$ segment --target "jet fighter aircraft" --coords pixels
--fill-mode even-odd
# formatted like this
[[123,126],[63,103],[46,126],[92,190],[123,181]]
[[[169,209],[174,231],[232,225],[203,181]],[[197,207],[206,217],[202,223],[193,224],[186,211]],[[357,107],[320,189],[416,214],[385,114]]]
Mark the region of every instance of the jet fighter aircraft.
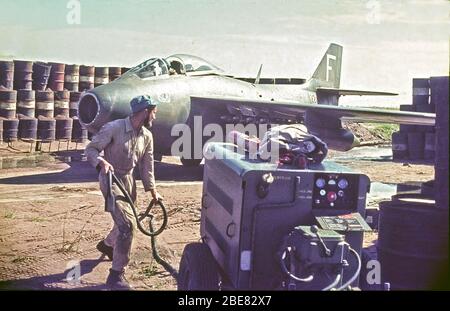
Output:
[[[158,118],[154,122],[152,129],[155,133],[155,153],[161,155],[170,155],[171,147],[178,136],[171,136],[171,129],[176,124],[186,124],[193,128],[194,116],[202,116],[203,126],[210,123],[223,124],[231,123],[280,124],[303,122],[310,132],[324,140],[334,150],[348,150],[358,145],[358,141],[350,130],[343,129],[341,120],[351,120],[361,122],[374,122],[431,125],[435,123],[435,114],[374,109],[339,107],[338,102],[340,96],[349,95],[398,95],[394,93],[345,89],[339,89],[343,47],[339,45],[331,43],[314,73],[310,79],[262,79],[259,72],[255,79],[239,78],[229,75],[216,66],[198,57],[184,54],[178,54],[163,58],[152,58],[133,68],[111,83],[97,87],[84,93],[80,99],[78,112],[81,123],[92,133],[96,133],[105,123],[118,118],[124,118],[131,113],[129,102],[135,96],[146,94],[159,103],[158,108]],[[199,165],[202,156],[180,159],[184,165]],[[202,137],[204,143],[208,137]]]

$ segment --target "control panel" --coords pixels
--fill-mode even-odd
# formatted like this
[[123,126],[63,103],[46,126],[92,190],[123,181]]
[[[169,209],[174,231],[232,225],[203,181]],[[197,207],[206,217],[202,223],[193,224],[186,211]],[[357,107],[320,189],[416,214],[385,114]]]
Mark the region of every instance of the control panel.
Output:
[[329,173],[316,173],[314,178],[313,199],[313,209],[334,209],[356,211],[359,187],[359,180],[357,175]]

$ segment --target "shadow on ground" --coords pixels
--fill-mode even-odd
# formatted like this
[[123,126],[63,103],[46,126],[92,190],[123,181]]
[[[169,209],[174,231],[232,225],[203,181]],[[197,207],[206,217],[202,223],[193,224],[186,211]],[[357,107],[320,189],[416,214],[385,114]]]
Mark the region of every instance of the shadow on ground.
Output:
[[[44,184],[67,183],[71,183],[94,182],[98,180],[98,173],[88,162],[82,161],[74,161],[66,164],[70,167],[60,172],[53,172],[29,175],[25,175],[14,177],[0,178],[0,184]],[[159,162],[155,162],[155,178],[159,181],[201,181],[203,177],[203,165],[196,167],[183,167],[185,166],[169,163]]]
[[26,279],[0,281],[0,290],[72,290],[107,290],[108,288],[103,284],[95,284],[83,283],[82,276],[92,272],[97,265],[104,261],[103,256],[97,259],[89,259],[80,261],[80,274],[81,284],[77,285],[70,285],[66,279],[68,275],[70,275],[73,268],[65,270],[64,272],[57,274],[33,277]]

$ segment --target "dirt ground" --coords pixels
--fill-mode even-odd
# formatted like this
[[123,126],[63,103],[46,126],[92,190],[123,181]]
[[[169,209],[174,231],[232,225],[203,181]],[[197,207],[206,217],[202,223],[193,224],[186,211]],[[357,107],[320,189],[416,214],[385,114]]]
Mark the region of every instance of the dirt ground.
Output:
[[[61,162],[46,154],[40,156],[40,160],[20,165],[22,154],[1,145],[2,167],[0,171],[0,289],[103,289],[111,262],[100,256],[95,246],[108,232],[112,224],[111,216],[103,211],[103,199],[99,190],[95,170],[82,160],[81,152],[70,151],[61,153],[72,157],[73,161],[68,163]],[[162,163],[157,163],[155,168],[158,187],[165,199],[169,215],[168,228],[157,238],[159,255],[178,269],[179,261],[185,244],[200,240],[199,231],[203,167],[183,168],[177,158],[164,157]],[[418,182],[433,179],[434,171],[432,166],[394,163],[389,158],[377,157],[344,157],[339,153],[331,153],[329,158],[368,175],[373,182],[399,183],[413,181]],[[176,282],[165,270],[152,259],[149,237],[137,232],[131,262],[126,274],[134,288],[144,290],[176,290]],[[79,283],[66,281],[67,277],[73,266],[80,267],[81,279]],[[149,196],[144,193],[142,186],[138,181],[138,205],[142,207],[149,202]],[[366,247],[376,238],[376,234],[367,234],[365,243]]]

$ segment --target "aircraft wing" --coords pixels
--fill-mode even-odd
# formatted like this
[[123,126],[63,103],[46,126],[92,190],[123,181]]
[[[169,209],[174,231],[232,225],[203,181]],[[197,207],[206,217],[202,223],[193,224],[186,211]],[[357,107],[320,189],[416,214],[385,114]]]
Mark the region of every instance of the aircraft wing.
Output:
[[237,115],[250,116],[257,116],[261,115],[277,117],[296,120],[299,115],[307,114],[310,112],[328,118],[337,118],[343,121],[366,122],[393,123],[431,126],[435,125],[435,114],[431,113],[426,113],[386,110],[387,109],[354,108],[336,106],[303,104],[295,101],[281,101],[253,100],[230,97],[202,97],[192,96],[190,104],[205,112],[216,107],[221,110],[225,106],[229,113]]
[[388,96],[392,96],[399,95],[396,93],[387,92],[375,91],[353,90],[349,89],[333,88],[322,87],[318,87],[316,92],[328,93],[326,94],[333,95],[337,95],[341,96],[350,95],[369,95]]

